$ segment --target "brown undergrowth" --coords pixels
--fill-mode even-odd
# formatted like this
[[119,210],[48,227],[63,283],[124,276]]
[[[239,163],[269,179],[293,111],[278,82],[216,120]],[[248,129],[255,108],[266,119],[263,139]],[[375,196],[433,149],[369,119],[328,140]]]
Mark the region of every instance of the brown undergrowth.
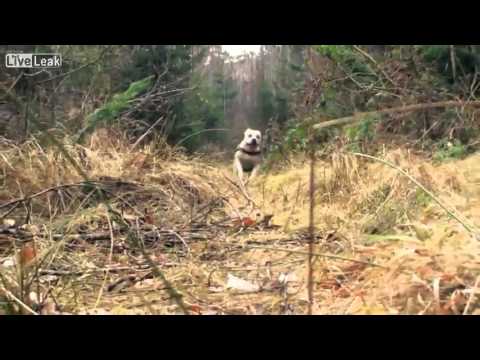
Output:
[[[3,313],[144,314],[302,314],[307,311],[307,288],[308,164],[299,160],[275,174],[263,174],[250,185],[249,191],[255,203],[247,201],[234,182],[230,167],[189,157],[159,142],[130,151],[130,146],[119,136],[97,132],[86,147],[65,143],[63,152],[54,147],[43,147],[33,140],[21,146],[4,144],[1,152],[0,213],[3,223],[0,227],[0,300]],[[347,154],[338,153],[326,160],[317,162],[316,185],[314,288],[314,314],[437,314],[476,313],[479,305],[476,295],[480,268],[480,249],[474,234],[467,231],[406,177],[383,164]],[[434,166],[421,156],[410,153],[407,149],[397,148],[379,155],[408,173],[477,228],[480,209],[480,168],[477,154],[463,160]]]

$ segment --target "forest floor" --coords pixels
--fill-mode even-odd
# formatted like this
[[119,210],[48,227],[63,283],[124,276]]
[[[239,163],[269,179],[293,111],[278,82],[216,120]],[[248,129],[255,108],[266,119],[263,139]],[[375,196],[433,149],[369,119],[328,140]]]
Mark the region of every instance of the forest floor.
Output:
[[[0,267],[1,279],[0,302],[5,310],[49,314],[277,314],[307,314],[307,270],[309,202],[309,162],[300,159],[276,172],[264,173],[248,186],[255,206],[248,202],[234,183],[231,166],[204,159],[190,159],[178,154],[166,154],[149,147],[132,153],[126,146],[98,137],[88,148],[66,146],[66,153],[43,149],[34,142],[19,147],[7,145],[2,153],[2,173],[0,193]],[[407,172],[428,189],[458,220],[454,218],[401,173],[381,163],[347,154],[335,154],[327,161],[317,161],[315,173],[315,224],[313,314],[478,314],[480,310],[477,287],[480,279],[480,244],[475,235],[480,224],[480,155],[434,165],[430,159],[401,147],[385,150],[381,156]],[[71,159],[83,170],[73,169]]]

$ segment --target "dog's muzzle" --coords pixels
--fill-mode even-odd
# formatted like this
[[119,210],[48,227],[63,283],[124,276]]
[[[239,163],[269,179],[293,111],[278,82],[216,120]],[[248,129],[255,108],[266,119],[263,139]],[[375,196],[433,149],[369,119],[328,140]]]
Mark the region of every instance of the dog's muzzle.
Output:
[[254,137],[249,143],[249,145],[257,145],[257,141]]

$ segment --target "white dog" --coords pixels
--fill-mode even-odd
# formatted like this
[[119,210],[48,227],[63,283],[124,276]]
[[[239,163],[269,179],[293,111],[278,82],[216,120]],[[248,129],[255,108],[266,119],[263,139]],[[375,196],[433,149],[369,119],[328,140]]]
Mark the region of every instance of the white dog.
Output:
[[[234,170],[237,174],[242,186],[255,177],[258,172],[262,159],[261,149],[262,135],[260,131],[248,128],[245,132],[243,140],[238,146],[234,156]],[[243,182],[244,178],[244,173],[251,173],[246,183]]]

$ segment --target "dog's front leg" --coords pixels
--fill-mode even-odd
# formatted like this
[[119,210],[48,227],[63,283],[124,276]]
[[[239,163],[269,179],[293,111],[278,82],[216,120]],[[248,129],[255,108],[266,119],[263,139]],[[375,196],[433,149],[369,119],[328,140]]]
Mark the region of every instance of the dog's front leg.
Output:
[[251,174],[249,178],[249,180],[255,178],[257,175],[259,171],[260,167],[259,165],[258,165],[254,167]]
[[247,186],[249,182],[257,176],[258,172],[260,167],[258,165],[256,166],[255,166],[250,174],[250,175],[245,183],[245,186]]
[[243,169],[241,163],[238,159],[235,159],[234,163],[234,167],[241,185],[243,186],[244,185],[243,182],[244,174]]

